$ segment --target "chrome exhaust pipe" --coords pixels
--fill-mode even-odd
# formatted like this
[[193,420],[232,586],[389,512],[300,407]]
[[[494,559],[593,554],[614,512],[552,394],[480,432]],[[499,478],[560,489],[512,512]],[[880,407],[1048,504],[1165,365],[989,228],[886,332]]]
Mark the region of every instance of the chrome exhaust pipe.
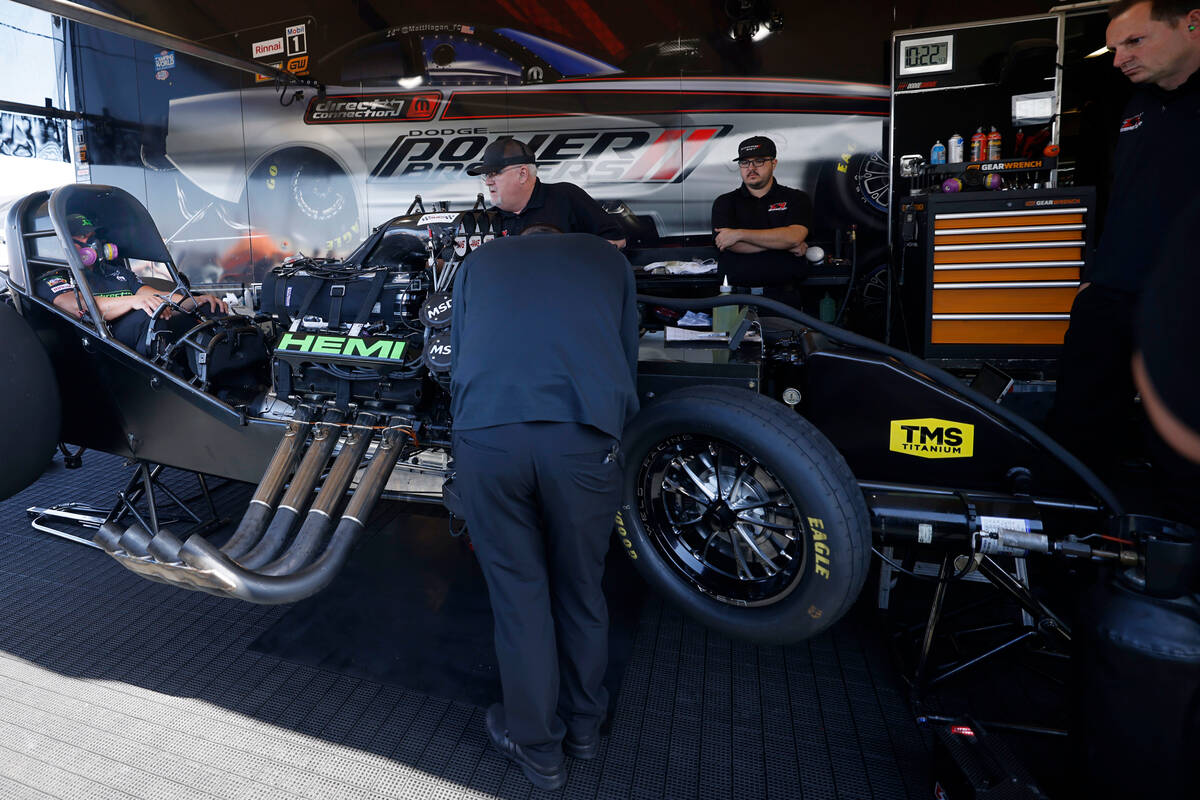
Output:
[[230,556],[246,569],[255,570],[272,561],[280,552],[298,517],[308,505],[317,482],[340,436],[340,424],[345,417],[345,411],[331,407],[313,430],[313,441],[304,455],[283,499],[279,504],[266,531],[255,545],[241,557]]
[[375,433],[374,427],[379,420],[379,415],[372,412],[364,412],[359,414],[346,440],[303,523],[295,538],[284,554],[260,570],[263,575],[282,575],[291,573],[306,566],[317,553],[334,521],[334,516]]
[[[181,560],[191,569],[189,575],[177,577],[201,590],[262,604],[277,604],[294,602],[321,590],[331,582],[344,563],[364,524],[386,486],[387,479],[404,449],[400,439],[407,434],[407,430],[393,425],[385,431],[375,454],[325,550],[317,560],[310,565],[290,575],[268,575],[248,570],[231,560],[199,535],[191,536],[180,551]],[[126,564],[132,569],[144,571],[142,564]]]
[[286,481],[293,472],[302,452],[312,425],[313,408],[302,403],[290,422],[236,531],[221,548],[222,552],[235,559],[250,551],[258,542],[266,525],[275,509],[275,505]]

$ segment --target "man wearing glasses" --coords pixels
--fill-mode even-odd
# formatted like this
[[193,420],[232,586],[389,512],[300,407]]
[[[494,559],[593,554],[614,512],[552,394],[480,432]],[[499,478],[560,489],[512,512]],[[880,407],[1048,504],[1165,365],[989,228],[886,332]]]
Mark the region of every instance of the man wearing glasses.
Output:
[[534,153],[526,143],[510,138],[502,138],[488,145],[483,152],[482,161],[469,165],[466,173],[483,177],[493,207],[500,211],[503,228],[498,234],[506,236],[518,235],[526,228],[535,224],[548,224],[565,233],[582,232],[598,235],[620,248],[625,246],[625,237],[618,224],[582,189],[570,182],[544,183],[538,179]]
[[775,143],[765,136],[753,136],[740,143],[736,159],[742,179],[741,187],[718,197],[713,203],[712,218],[716,245],[720,250],[719,269],[732,285],[756,290],[765,286],[768,295],[782,295],[782,287],[804,278],[807,262],[803,256],[807,249],[806,239],[812,216],[812,201],[805,192],[778,184],[773,175],[777,164]]

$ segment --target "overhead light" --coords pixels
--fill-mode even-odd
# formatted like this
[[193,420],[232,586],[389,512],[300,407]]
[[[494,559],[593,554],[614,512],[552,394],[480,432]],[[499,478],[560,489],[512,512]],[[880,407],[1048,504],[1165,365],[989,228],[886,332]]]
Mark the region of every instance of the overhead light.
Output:
[[725,0],[725,11],[732,22],[728,32],[729,37],[735,41],[752,42],[762,41],[771,33],[781,30],[783,26],[783,14],[772,7],[771,0]]
[[1106,45],[1086,55],[1085,58],[1092,58],[1107,55],[1111,53],[1110,49]]
[[421,74],[413,77],[400,78],[397,82],[400,87],[407,90],[412,90],[421,86],[424,82],[424,78]]

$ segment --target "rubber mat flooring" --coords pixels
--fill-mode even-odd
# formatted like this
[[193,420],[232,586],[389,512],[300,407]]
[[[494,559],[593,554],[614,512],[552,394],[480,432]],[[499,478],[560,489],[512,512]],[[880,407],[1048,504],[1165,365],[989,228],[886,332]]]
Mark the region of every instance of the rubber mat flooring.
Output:
[[[88,452],[82,469],[66,471],[58,459],[38,483],[0,506],[0,798],[122,798],[522,798],[543,796],[488,746],[481,707],[329,668],[287,661],[251,648],[290,608],[257,606],[146,581],[125,570],[102,551],[32,530],[25,508],[69,501],[109,504],[130,473],[119,459]],[[915,724],[869,611],[858,608],[826,635],[788,647],[756,646],[711,634],[650,594],[639,615],[609,734],[594,761],[568,763],[568,786],[548,798],[928,798],[928,741]],[[222,515],[237,519],[250,495],[249,487],[231,483],[213,491]],[[177,473],[166,481],[181,496],[195,493],[195,479]],[[396,641],[410,659],[423,643]]]

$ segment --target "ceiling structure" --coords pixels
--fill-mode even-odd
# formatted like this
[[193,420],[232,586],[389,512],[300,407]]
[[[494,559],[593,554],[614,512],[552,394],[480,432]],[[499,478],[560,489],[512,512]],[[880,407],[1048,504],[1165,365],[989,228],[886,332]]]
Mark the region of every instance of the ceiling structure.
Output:
[[[948,0],[861,0],[852,4],[787,0],[593,0],[460,0],[451,9],[436,3],[417,4],[371,0],[332,0],[235,2],[231,0],[99,0],[93,4],[113,14],[202,43],[231,55],[246,58],[257,32],[311,16],[310,48],[315,58],[359,36],[394,26],[439,22],[512,27],[534,33],[616,65],[640,57],[652,44],[683,39],[698,41],[705,52],[699,72],[827,77],[872,82],[886,82],[888,46],[892,30],[1045,12],[1051,4],[1029,0],[969,4]],[[747,14],[764,21],[773,14],[780,16],[781,29],[759,42],[730,39],[731,24]]]

